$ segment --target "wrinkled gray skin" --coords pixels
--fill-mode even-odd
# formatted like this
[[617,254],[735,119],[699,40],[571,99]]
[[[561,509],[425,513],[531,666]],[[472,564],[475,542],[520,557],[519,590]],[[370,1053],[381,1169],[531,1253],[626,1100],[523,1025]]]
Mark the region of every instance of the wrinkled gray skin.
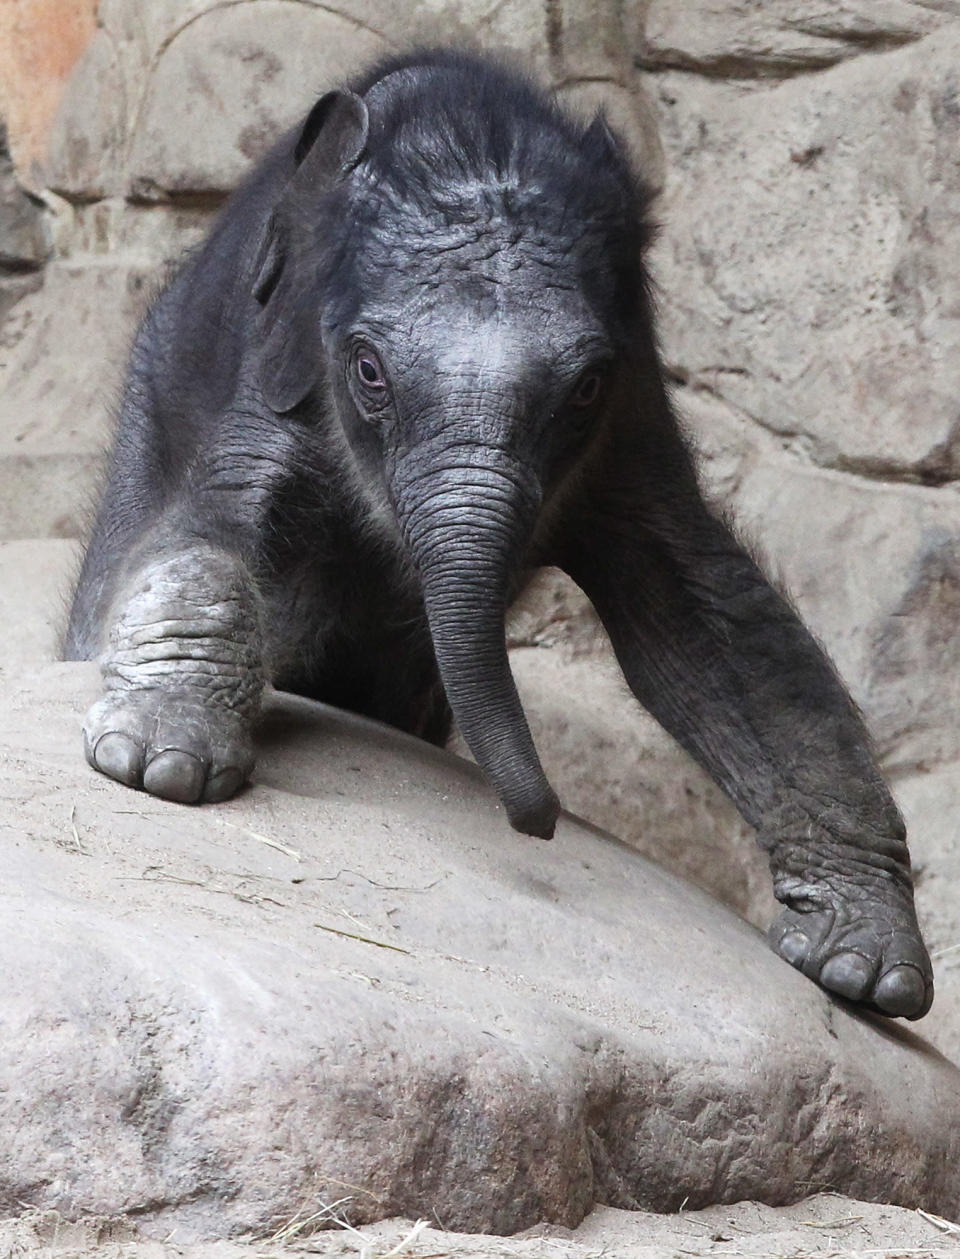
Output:
[[593,599],[635,696],[711,772],[758,831],[784,911],[770,932],[778,952],[828,989],[892,1015],[920,1018],[932,1001],[931,967],[916,924],[903,824],[876,767],[859,717],[817,645],[724,526],[706,510],[665,394],[642,272],[644,195],[602,119],[584,130],[517,77],[478,58],[441,52],[389,63],[322,101],[238,191],[211,237],[154,304],[135,342],[109,481],[78,586],[65,649],[68,657],[100,656],[106,692],[85,719],[85,754],[96,769],[134,787],[181,802],[225,800],[253,769],[252,732],[265,681],[353,709],[442,743],[451,711],[517,830],[549,838],[559,806],[540,766],[510,673],[504,642],[504,610],[536,565],[560,564]]

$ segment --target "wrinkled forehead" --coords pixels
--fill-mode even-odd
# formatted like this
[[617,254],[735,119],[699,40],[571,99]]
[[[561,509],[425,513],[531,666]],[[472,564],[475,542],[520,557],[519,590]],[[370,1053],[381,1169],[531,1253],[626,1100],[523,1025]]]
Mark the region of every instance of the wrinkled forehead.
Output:
[[586,297],[582,278],[589,268],[596,268],[600,251],[597,233],[582,224],[575,230],[564,220],[563,207],[547,207],[534,189],[520,189],[511,185],[465,182],[437,191],[430,204],[383,203],[373,220],[364,251],[366,297],[359,314],[403,334],[430,319],[462,337],[474,326],[498,324],[522,340],[526,330],[546,343],[604,335]]

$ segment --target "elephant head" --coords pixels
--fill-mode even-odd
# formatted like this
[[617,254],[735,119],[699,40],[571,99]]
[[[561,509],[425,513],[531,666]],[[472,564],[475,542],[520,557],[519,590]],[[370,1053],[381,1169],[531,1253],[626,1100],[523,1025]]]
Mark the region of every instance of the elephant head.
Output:
[[[509,668],[504,631],[505,610],[527,567],[541,561],[555,506],[603,441],[609,415],[629,383],[624,366],[642,291],[640,194],[602,117],[583,126],[510,77],[503,80],[512,92],[527,91],[521,131],[477,125],[486,102],[463,104],[473,63],[446,56],[433,65],[395,63],[349,91],[321,99],[293,149],[291,179],[258,257],[255,290],[263,309],[261,381],[266,398],[278,413],[311,404],[338,426],[357,490],[386,514],[420,587],[439,669],[458,727],[518,829],[541,837],[552,834],[559,806],[542,770]],[[481,96],[492,91],[489,75],[473,86]],[[425,99],[444,121],[423,117]]]

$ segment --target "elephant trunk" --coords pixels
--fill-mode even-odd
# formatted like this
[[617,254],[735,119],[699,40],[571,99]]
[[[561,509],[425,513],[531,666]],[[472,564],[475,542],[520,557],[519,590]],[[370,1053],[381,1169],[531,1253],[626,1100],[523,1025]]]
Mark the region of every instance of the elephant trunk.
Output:
[[543,772],[509,667],[504,624],[509,584],[531,534],[539,505],[539,492],[527,488],[506,456],[494,458],[472,445],[459,451],[444,450],[442,459],[424,473],[421,448],[416,473],[398,465],[393,480],[398,517],[422,587],[427,617],[441,678],[458,726],[476,760],[503,803],[514,829],[547,839],[552,836],[560,805]]

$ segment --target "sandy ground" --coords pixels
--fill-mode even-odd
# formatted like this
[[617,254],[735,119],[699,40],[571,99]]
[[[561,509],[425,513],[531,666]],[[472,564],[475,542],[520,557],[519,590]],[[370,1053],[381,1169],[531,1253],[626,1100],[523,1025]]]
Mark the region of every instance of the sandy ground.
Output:
[[773,1208],[748,1202],[673,1215],[654,1215],[599,1207],[575,1231],[543,1225],[512,1238],[457,1234],[409,1221],[391,1220],[356,1232],[343,1223],[317,1231],[317,1222],[306,1216],[283,1225],[274,1237],[179,1246],[175,1236],[145,1241],[127,1221],[96,1220],[72,1225],[55,1212],[33,1213],[0,1223],[0,1259],[26,1255],[65,1259],[251,1259],[294,1259],[298,1254],[383,1259],[389,1256],[430,1259],[464,1256],[516,1257],[522,1259],[681,1259],[704,1256],[753,1256],[766,1259],[943,1259],[960,1255],[960,1227],[939,1217],[895,1207],[860,1202],[832,1194],[820,1194],[789,1207]]

